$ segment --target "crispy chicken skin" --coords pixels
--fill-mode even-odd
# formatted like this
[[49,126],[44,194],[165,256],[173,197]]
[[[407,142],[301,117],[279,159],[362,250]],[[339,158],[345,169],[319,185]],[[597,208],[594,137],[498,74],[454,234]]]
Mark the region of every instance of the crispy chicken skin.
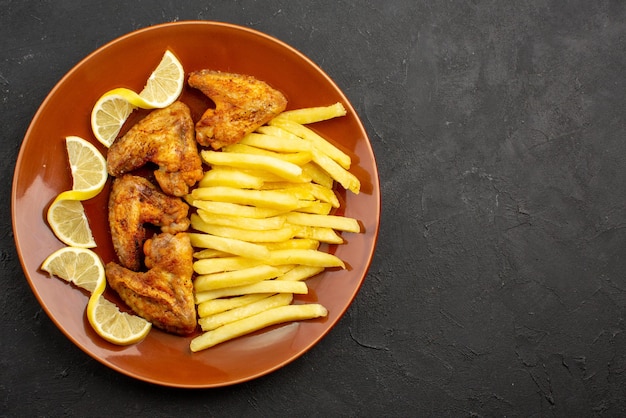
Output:
[[193,186],[203,175],[202,163],[198,154],[197,145],[194,136],[194,127],[189,108],[183,102],[176,102],[166,108],[154,110],[136,124],[123,136],[115,141],[108,151],[107,158],[108,171],[113,177],[130,172],[151,162],[159,166],[155,173],[155,178],[165,193],[174,196],[185,196],[189,191],[189,187]]
[[187,230],[190,224],[188,214],[189,206],[179,198],[166,195],[158,190],[150,181],[142,177],[126,174],[114,180],[110,194],[108,207],[110,228],[114,248],[120,262],[124,267],[136,271],[141,269],[142,247],[147,236],[146,224],[152,224],[160,227],[163,232],[175,233]]
[[197,321],[193,293],[192,276],[193,272],[192,263],[192,247],[188,236],[185,232],[174,235],[167,233],[161,233],[148,240],[144,243],[145,262],[149,270],[145,272],[135,272],[125,268],[114,262],[108,263],[105,267],[108,283],[120,296],[125,303],[139,315],[157,327],[169,332],[181,335],[191,334],[196,328]]
[[188,84],[192,87],[198,89],[215,103],[215,108],[208,108],[196,125],[196,139],[199,144],[217,149],[240,141],[246,134],[250,133],[276,116],[286,108],[287,100],[282,93],[274,89],[264,82],[251,76],[208,70],[203,70],[190,73]]

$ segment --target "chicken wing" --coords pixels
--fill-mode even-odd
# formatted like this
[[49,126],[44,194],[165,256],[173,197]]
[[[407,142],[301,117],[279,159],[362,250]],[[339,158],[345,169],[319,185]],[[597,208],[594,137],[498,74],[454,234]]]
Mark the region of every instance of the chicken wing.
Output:
[[198,89],[212,100],[215,104],[215,108],[208,108],[196,125],[196,139],[199,144],[217,149],[229,144],[235,143],[242,139],[246,134],[250,133],[276,116],[286,108],[287,101],[284,95],[264,82],[251,76],[208,70],[201,70],[190,74],[188,81],[190,86]]
[[129,269],[137,271],[141,268],[142,247],[147,236],[147,230],[145,224],[152,224],[160,227],[163,232],[175,233],[187,230],[190,224],[188,216],[189,206],[179,198],[166,195],[158,190],[152,183],[143,177],[128,174],[114,179],[109,199],[109,222],[114,249],[121,264]]
[[150,269],[146,272],[135,272],[125,268],[114,262],[107,263],[105,267],[108,283],[120,296],[123,301],[137,314],[163,330],[176,334],[185,335],[192,333],[196,328],[197,321],[193,293],[193,286],[191,278],[193,273],[192,260],[192,247],[188,236],[185,232],[174,235],[167,233],[163,233],[146,240],[144,247],[146,266]]
[[123,136],[117,139],[108,150],[107,159],[108,171],[113,177],[130,172],[151,162],[160,166],[155,172],[155,177],[162,189],[167,194],[177,196],[185,196],[189,190],[203,175],[202,163],[198,154],[197,145],[194,136],[194,127],[189,108],[183,102],[177,102],[163,109],[154,110],[136,124]]

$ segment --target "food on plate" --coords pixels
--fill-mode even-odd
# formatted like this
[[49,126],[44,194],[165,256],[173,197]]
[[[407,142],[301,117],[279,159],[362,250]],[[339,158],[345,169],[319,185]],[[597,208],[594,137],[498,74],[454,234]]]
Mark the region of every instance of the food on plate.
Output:
[[[122,87],[104,93],[93,108],[91,122],[96,138],[109,148],[106,160],[89,142],[69,136],[66,143],[79,158],[70,158],[75,189],[60,194],[48,211],[52,230],[83,234],[63,242],[83,247],[91,234],[80,200],[99,193],[108,175],[114,176],[108,203],[110,233],[117,260],[102,266],[100,259],[89,261],[101,280],[68,279],[92,291],[86,314],[95,331],[105,339],[121,346],[142,340],[153,326],[174,334],[192,335],[199,324],[203,333],[191,339],[190,350],[198,351],[271,325],[326,316],[328,311],[321,304],[296,301],[293,296],[310,292],[305,281],[327,269],[350,268],[326,246],[345,242],[341,234],[362,232],[358,220],[336,214],[342,203],[334,188],[336,182],[354,193],[359,193],[360,182],[350,171],[350,156],[306,125],[347,114],[342,104],[285,111],[287,103],[284,94],[252,76],[210,70],[192,71],[187,82],[214,102],[194,125],[189,106],[178,100],[185,80],[182,66],[169,50],[140,93]],[[121,127],[135,108],[154,109],[118,139]],[[107,283],[136,315],[124,312],[102,296]],[[41,269],[69,276],[73,274],[58,267],[59,262],[46,260]],[[66,250],[48,258],[67,264],[67,255],[77,257],[80,253]],[[143,172],[155,165],[154,183]],[[80,159],[93,161],[87,165],[76,163]]]
[[196,137],[199,144],[217,149],[240,141],[246,134],[250,133],[276,116],[286,108],[287,101],[284,95],[264,82],[252,76],[209,70],[203,70],[190,73],[188,84],[192,87],[198,89],[215,103],[215,108],[209,107],[196,124]]
[[160,227],[163,232],[175,233],[187,230],[190,224],[188,216],[189,206],[178,197],[170,196],[163,193],[147,179],[136,175],[126,174],[114,180],[111,189],[108,207],[108,217],[114,249],[122,266],[137,272],[141,267],[141,261],[143,257],[142,250],[148,231],[145,224],[150,224]]
[[156,68],[149,77],[142,91],[138,94],[128,88],[119,88],[113,89],[103,94],[93,107],[91,115],[91,127],[96,138],[106,147],[110,147],[116,138],[125,122],[134,109],[138,107],[143,109],[162,108],[168,106],[174,102],[183,90],[185,73],[182,65],[173,53],[167,49]]
[[192,265],[193,261],[192,257],[193,251],[188,235],[184,233],[173,234],[167,233],[161,233],[147,240],[144,245],[146,272],[136,272],[121,266],[114,262],[107,263],[105,267],[108,283],[120,296],[125,303],[136,313],[158,327],[175,334],[186,335],[195,331],[197,323],[192,280],[193,270]]
[[150,162],[160,166],[154,173],[157,182],[165,193],[174,196],[184,196],[189,192],[189,188],[202,178],[203,174],[202,165],[199,155],[194,135],[194,126],[188,106],[181,102],[176,102],[166,108],[154,110],[136,124],[132,126],[126,134],[116,140],[109,149],[107,156],[108,172],[113,176],[118,176],[132,171],[145,165]]

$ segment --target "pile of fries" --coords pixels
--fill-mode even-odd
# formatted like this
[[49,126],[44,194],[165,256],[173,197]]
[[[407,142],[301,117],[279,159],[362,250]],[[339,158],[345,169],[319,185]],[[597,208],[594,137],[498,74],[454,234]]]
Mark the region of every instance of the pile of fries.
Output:
[[194,231],[189,233],[192,245],[198,250],[194,255],[195,293],[200,326],[204,332],[191,341],[191,350],[195,352],[278,323],[322,317],[327,315],[327,309],[319,304],[293,304],[294,294],[306,294],[308,290],[305,280],[329,268],[345,268],[344,262],[336,256],[320,250],[320,244],[343,244],[341,232],[360,233],[362,228],[356,219],[333,215],[340,203],[333,189],[335,182],[353,193],[359,193],[360,182],[350,171],[351,158],[305,125],[346,115],[345,107],[338,103],[330,106],[286,111],[236,144],[228,146],[219,151],[202,150],[201,157],[210,167],[196,188],[186,199],[196,209],[191,218]]

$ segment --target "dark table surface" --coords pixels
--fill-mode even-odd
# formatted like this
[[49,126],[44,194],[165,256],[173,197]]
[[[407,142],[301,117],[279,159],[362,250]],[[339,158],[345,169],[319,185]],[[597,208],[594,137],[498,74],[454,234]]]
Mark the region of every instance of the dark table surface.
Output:
[[[0,416],[183,416],[187,415],[234,416],[624,416],[626,409],[626,2],[616,1],[315,1],[57,1],[0,1],[1,174],[0,239],[1,291]],[[9,196],[16,158],[28,124],[46,95],[66,72],[93,50],[130,31],[162,22],[199,19],[229,22],[263,31],[297,48],[323,68],[342,88],[358,112],[370,136],[379,166],[383,207],[378,249],[360,293],[338,325],[313,349],[286,367],[259,379],[226,388],[203,390],[182,390],[151,385],[112,371],[79,350],[56,328],[35,299],[20,266],[13,239]]]

